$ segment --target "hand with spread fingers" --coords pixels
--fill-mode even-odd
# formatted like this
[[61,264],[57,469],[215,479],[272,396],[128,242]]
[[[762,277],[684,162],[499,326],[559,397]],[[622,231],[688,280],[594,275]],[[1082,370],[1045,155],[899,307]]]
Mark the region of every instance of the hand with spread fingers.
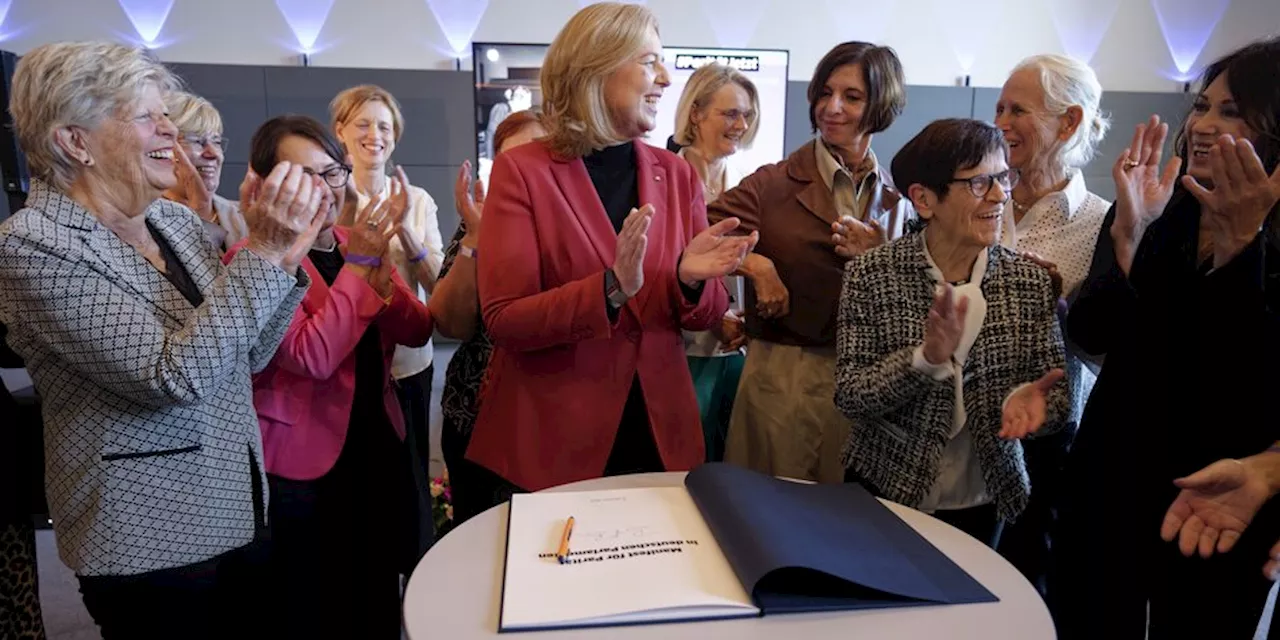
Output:
[[1172,195],[1175,182],[1182,164],[1181,158],[1173,157],[1161,171],[1160,165],[1164,144],[1168,134],[1168,125],[1153,114],[1148,122],[1137,126],[1131,145],[1124,150],[1113,166],[1112,175],[1116,186],[1115,219],[1111,229],[1117,261],[1122,270],[1128,274],[1138,247],[1147,227],[1161,216]]
[[241,201],[249,231],[247,248],[270,263],[280,267],[292,275],[311,247],[325,222],[333,203],[332,193],[320,177],[307,175],[301,166],[281,161],[264,180],[250,170],[240,188]]
[[1182,554],[1189,557],[1198,551],[1202,558],[1230,551],[1259,510],[1272,494],[1265,474],[1247,461],[1228,459],[1218,461],[1191,475],[1173,481],[1181,490],[1167,511],[1160,530],[1161,538],[1167,542],[1177,541]]
[[746,236],[731,236],[727,235],[739,226],[740,220],[736,218],[726,218],[702,231],[693,238],[686,247],[680,260],[678,278],[687,286],[695,286],[700,282],[725,276],[735,272],[755,246],[759,238],[758,231]]
[[844,216],[832,224],[832,240],[835,252],[843,258],[848,259],[861,255],[867,251],[888,241],[887,231],[874,219],[867,224],[850,216]]
[[1214,267],[1222,267],[1234,258],[1257,237],[1265,221],[1280,200],[1280,166],[1268,175],[1253,145],[1246,139],[1236,139],[1229,135],[1221,135],[1209,151],[1209,161],[1212,172],[1212,187],[1206,187],[1190,175],[1182,176],[1182,183],[1200,203],[1207,217],[1213,240],[1213,253]]
[[1002,414],[1002,428],[998,437],[1011,440],[1024,438],[1039,430],[1046,420],[1047,404],[1047,396],[1055,385],[1065,377],[1064,370],[1055,368],[1034,382],[1020,387],[1011,394],[1005,403]]

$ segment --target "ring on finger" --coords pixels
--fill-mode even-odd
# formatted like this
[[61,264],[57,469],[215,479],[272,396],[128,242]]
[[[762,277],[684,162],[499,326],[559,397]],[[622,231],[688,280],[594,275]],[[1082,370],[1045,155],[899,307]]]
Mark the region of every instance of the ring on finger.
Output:
[[1125,169],[1130,169],[1138,166],[1142,163],[1130,159],[1125,161],[1124,165]]

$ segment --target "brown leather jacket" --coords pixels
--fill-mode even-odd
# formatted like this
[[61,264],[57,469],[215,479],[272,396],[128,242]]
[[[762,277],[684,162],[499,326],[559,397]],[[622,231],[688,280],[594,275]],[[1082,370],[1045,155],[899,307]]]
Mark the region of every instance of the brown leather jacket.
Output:
[[[760,238],[754,252],[772,260],[780,278],[790,294],[790,313],[782,318],[763,319],[755,311],[755,293],[753,287],[747,286],[745,305],[747,334],[751,337],[781,344],[809,346],[834,346],[836,339],[836,319],[845,262],[833,249],[831,225],[838,217],[833,195],[819,172],[814,139],[796,150],[781,162],[762,167],[708,206],[708,217],[712,224],[730,216],[740,218],[743,232],[760,231]],[[908,200],[897,191],[886,168],[882,165],[877,167],[879,188],[874,190],[862,215],[862,221],[877,220],[887,232],[890,241],[902,235],[905,221],[915,214]]]

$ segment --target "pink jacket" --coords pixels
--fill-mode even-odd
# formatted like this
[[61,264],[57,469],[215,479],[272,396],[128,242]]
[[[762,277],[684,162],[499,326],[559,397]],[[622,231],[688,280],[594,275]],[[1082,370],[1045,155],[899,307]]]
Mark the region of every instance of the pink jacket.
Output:
[[[426,307],[417,299],[399,276],[393,273],[394,292],[388,305],[367,282],[344,269],[329,288],[309,258],[301,263],[311,280],[310,286],[270,364],[254,377],[254,398],[263,439],[266,472],[291,479],[309,480],[321,477],[335,465],[345,441],[354,396],[356,363],[355,349],[369,325],[375,322],[381,334],[384,359],[384,405],[388,416],[401,440],[405,435],[404,420],[390,380],[390,364],[397,345],[423,346],[432,335],[433,321]],[[346,231],[334,228],[340,247],[345,251]],[[241,241],[223,257],[227,262],[246,244]]]

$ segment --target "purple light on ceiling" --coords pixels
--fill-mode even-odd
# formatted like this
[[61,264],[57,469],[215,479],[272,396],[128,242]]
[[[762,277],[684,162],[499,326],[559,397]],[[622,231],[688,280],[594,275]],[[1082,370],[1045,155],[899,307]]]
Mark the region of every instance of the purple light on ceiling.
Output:
[[12,4],[12,0],[0,0],[0,25],[2,25],[10,9]]
[[317,40],[331,10],[335,0],[275,0],[276,5],[291,29],[303,53],[309,53],[313,51]]
[[826,7],[839,33],[839,38],[877,43],[884,37],[896,4],[896,0],[881,0],[876,2],[854,3],[847,0],[825,0]]
[[459,58],[468,53],[473,36],[488,6],[488,0],[426,0],[428,6],[434,15],[452,51],[452,57]]
[[1050,0],[1049,9],[1054,24],[1065,51],[1069,55],[1087,63],[1094,57],[1118,10],[1119,0]]
[[764,12],[769,4],[769,0],[736,0],[732,10],[726,11],[721,0],[699,0],[721,47],[736,48],[747,47],[758,27]]
[[1189,74],[1226,10],[1231,0],[1150,0],[1174,63],[1179,73],[1184,75]]
[[939,27],[943,32],[955,53],[956,59],[963,73],[968,74],[972,69],[982,49],[990,47],[993,25],[999,25],[1001,16],[1009,11],[1000,0],[973,0],[962,6],[946,0],[934,0],[932,9]]
[[117,0],[144,44],[151,45],[155,43],[176,0]]

